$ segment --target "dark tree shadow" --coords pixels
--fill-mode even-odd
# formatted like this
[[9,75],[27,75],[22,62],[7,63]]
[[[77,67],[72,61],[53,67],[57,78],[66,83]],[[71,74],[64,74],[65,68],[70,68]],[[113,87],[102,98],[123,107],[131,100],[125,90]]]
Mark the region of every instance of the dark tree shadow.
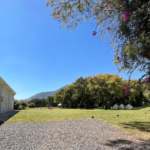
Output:
[[[145,141],[147,140],[142,140],[142,138],[140,143],[139,143],[123,139],[119,140],[114,140],[110,141],[105,144],[106,145],[110,147],[114,147],[118,150],[150,150],[150,141],[149,140]],[[131,148],[128,148],[124,146],[121,145],[125,145],[125,144]]]
[[[112,140],[108,141],[105,145],[112,147],[115,146],[116,149],[119,150],[150,150],[150,139],[146,140],[137,137],[137,138],[140,142],[139,143],[131,141],[131,140],[122,139],[116,140]],[[150,133],[150,122],[140,122],[136,121],[134,122],[124,123],[120,123],[120,125],[124,128],[137,129],[143,132],[145,132]],[[131,148],[128,148],[124,146],[125,144]]]
[[128,128],[135,129],[135,128],[141,131],[146,132],[150,132],[150,122],[140,122],[136,121],[134,122],[124,123],[120,123],[121,126],[123,126],[123,128]]
[[5,121],[0,121],[0,127],[4,122]]

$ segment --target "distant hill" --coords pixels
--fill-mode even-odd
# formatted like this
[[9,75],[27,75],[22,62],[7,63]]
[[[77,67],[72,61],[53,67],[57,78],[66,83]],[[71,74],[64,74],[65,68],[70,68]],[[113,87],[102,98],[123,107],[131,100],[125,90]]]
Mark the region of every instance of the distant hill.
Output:
[[29,101],[35,98],[38,98],[43,99],[44,98],[45,99],[49,96],[55,96],[55,93],[59,90],[69,86],[70,85],[65,85],[67,86],[64,86],[61,88],[55,91],[43,92],[37,94],[30,97],[31,98],[25,99],[25,101]]

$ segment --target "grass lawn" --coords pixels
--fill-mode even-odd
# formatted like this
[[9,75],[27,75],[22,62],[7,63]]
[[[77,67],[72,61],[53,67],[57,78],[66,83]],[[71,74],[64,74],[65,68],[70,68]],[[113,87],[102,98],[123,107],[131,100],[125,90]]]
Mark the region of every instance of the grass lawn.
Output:
[[[150,139],[150,111],[147,111],[150,107],[146,107],[138,110],[105,110],[97,109],[93,110],[77,109],[57,109],[55,108],[52,110],[35,108],[35,109],[22,110],[4,123],[26,122],[40,122],[57,121],[66,120],[81,119],[85,118],[86,119],[91,119],[91,116],[94,116],[94,120],[103,120],[107,122],[116,127],[118,127],[129,133],[147,140],[148,139]],[[119,117],[116,116],[116,114],[119,114]],[[147,112],[144,115],[143,112]]]

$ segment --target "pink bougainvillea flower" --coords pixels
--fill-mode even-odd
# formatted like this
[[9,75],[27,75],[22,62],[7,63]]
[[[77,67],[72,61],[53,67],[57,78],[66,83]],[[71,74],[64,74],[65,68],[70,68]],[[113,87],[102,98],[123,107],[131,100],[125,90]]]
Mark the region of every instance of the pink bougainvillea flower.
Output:
[[109,30],[110,30],[110,27],[106,28]]
[[130,92],[129,88],[128,90],[127,88],[126,93]]
[[147,86],[146,87],[147,89]]
[[95,31],[94,30],[92,35],[95,36],[97,32]]
[[117,38],[120,38],[120,34],[119,37]]
[[125,90],[125,94],[129,94],[130,93],[130,89],[128,89],[128,85],[126,84]]
[[143,26],[140,26],[140,30],[142,27]]
[[128,18],[128,13],[126,13],[123,18],[123,19],[125,22]]
[[118,55],[117,60],[119,60],[120,59]]
[[125,94],[127,94],[131,91],[129,89],[125,91]]
[[130,7],[125,14],[123,18],[124,22],[125,21],[128,19],[129,15],[129,14],[132,10]]
[[129,91],[125,94],[129,94],[131,92]]

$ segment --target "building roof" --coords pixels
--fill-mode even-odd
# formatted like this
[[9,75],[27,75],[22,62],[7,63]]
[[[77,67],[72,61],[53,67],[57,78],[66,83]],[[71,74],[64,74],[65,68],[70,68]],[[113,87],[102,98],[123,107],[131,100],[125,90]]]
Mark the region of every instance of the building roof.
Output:
[[7,89],[13,93],[13,95],[16,95],[16,92],[3,80],[1,76],[0,78],[0,84],[4,85]]

